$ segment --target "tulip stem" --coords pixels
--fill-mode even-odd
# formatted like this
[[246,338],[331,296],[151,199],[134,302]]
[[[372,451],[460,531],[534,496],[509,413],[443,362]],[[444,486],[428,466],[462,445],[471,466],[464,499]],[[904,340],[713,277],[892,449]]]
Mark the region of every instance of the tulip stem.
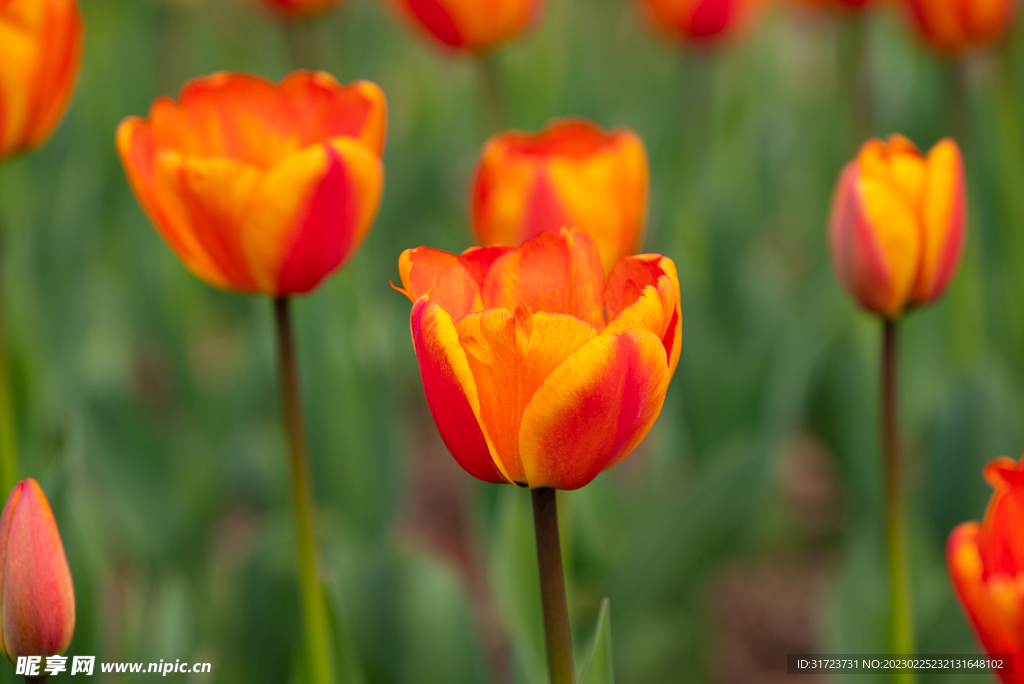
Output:
[[488,135],[497,132],[506,126],[506,115],[504,98],[502,93],[496,60],[493,53],[479,56],[477,60],[480,77],[480,88],[485,121],[488,128]]
[[546,648],[550,680],[551,684],[574,684],[573,656],[558,524],[556,490],[552,488],[532,489],[532,497]]
[[844,23],[839,47],[841,76],[846,96],[846,108],[849,119],[849,134],[852,138],[851,149],[856,151],[863,142],[870,137],[872,130],[872,111],[873,107],[869,68],[866,57],[866,19],[862,16],[864,12],[857,12]]
[[326,605],[319,580],[312,491],[302,409],[298,381],[296,357],[288,297],[278,297],[274,302],[279,358],[280,384],[284,421],[290,447],[292,484],[299,560],[301,600],[311,676],[313,684],[333,684],[334,678]]
[[[912,655],[914,651],[913,621],[908,576],[908,554],[903,489],[903,478],[898,419],[898,359],[896,322],[885,319],[883,331],[882,395],[884,442],[884,453],[885,513],[890,581],[890,643],[892,655]],[[894,673],[894,683],[899,684],[914,684],[916,676],[912,671]]]
[[[6,290],[0,285],[0,492],[6,497],[14,488],[18,480],[17,452],[9,373],[3,301],[2,293]],[[0,267],[0,284],[5,270]],[[5,236],[0,229],[0,244]],[[0,256],[4,251],[0,250]]]

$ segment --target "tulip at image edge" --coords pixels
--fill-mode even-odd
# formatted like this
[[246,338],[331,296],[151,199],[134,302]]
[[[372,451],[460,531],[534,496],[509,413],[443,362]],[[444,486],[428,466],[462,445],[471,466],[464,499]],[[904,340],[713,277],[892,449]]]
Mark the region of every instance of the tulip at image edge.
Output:
[[477,54],[484,54],[519,36],[534,24],[543,10],[545,0],[492,0],[488,2],[466,2],[458,0],[386,0],[416,28],[440,46],[456,51]]
[[83,41],[83,21],[75,0],[8,0],[0,4],[0,161],[7,157],[26,152],[45,142],[62,117],[73,93],[80,65]]
[[830,249],[835,270],[841,282],[865,309],[892,320],[898,319],[907,309],[930,304],[943,294],[957,272],[966,238],[967,210],[966,185],[962,157],[956,142],[951,139],[940,140],[926,157],[904,136],[894,135],[887,141],[872,139],[863,145],[857,157],[843,169],[834,194],[830,224]]
[[906,0],[907,10],[922,39],[934,49],[948,56],[953,56],[973,48],[994,44],[1005,37],[1013,27],[1017,11],[1017,0]]
[[667,36],[695,43],[716,43],[732,36],[749,25],[765,0],[634,0],[652,23]]
[[985,651],[990,654],[1012,654],[1014,658],[1014,674],[998,674],[1003,684],[1024,684],[1024,525],[1024,458],[1018,463],[1006,456],[988,463],[984,472],[985,478],[995,489],[982,522],[967,522],[956,527],[950,535],[947,546],[947,562],[952,583],[959,601]]
[[63,653],[68,647],[74,634],[75,610],[73,582],[57,526],[47,499],[34,479],[29,478],[16,486],[7,500],[0,520],[0,651],[13,664],[19,656],[48,656]]
[[586,119],[572,117],[553,120],[541,131],[535,134],[512,130],[493,135],[484,145],[471,183],[470,212],[472,230],[481,245],[518,245],[544,231],[573,226],[587,232],[597,245],[605,272],[609,273],[621,257],[635,253],[642,239],[647,207],[649,176],[646,150],[640,136],[625,126],[607,132]]
[[225,72],[193,80],[182,89],[179,104],[164,96],[155,100],[148,119],[128,116],[117,129],[117,148],[129,180],[142,207],[173,250],[194,274],[215,287],[243,292],[258,292],[274,297],[309,292],[353,255],[376,215],[383,188],[383,167],[380,159],[386,131],[386,101],[378,86],[365,80],[341,87],[329,73],[296,71],[276,85],[257,76]]
[[621,258],[606,280],[595,243],[584,231],[566,228],[542,233],[518,247],[498,246],[472,248],[458,255],[423,247],[404,251],[398,264],[404,292],[414,304],[409,323],[428,406],[446,446],[463,468],[479,480],[531,487],[580,488],[627,456],[649,431],[659,413],[680,355],[681,319],[678,277],[672,260],[657,254]]

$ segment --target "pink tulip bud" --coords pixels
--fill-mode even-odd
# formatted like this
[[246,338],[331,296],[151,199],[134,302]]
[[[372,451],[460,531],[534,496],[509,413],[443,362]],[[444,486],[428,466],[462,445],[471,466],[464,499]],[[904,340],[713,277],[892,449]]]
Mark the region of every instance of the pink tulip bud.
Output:
[[49,656],[63,653],[69,645],[74,632],[75,608],[72,578],[56,523],[47,499],[36,481],[30,478],[14,487],[0,517],[0,635],[0,650],[13,664],[19,656]]

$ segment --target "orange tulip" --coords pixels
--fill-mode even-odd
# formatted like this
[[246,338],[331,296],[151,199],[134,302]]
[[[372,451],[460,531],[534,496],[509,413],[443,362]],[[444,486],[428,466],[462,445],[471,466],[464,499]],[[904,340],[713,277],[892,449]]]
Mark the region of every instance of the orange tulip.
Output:
[[262,0],[262,3],[270,10],[282,16],[293,18],[305,17],[329,10],[334,7],[341,4],[341,0]]
[[531,25],[542,8],[543,0],[392,0],[410,21],[433,39],[450,48],[471,53],[485,53],[521,34]]
[[495,135],[485,145],[472,182],[471,201],[472,227],[480,244],[518,245],[544,231],[570,226],[585,230],[597,244],[606,274],[621,257],[636,253],[644,226],[648,188],[647,154],[641,139],[629,128],[620,128],[609,133],[582,119],[565,119],[553,122],[537,135],[511,131]]
[[638,0],[656,26],[670,35],[692,41],[711,41],[729,36],[748,21],[759,0]]
[[519,247],[497,246],[472,248],[458,256],[425,247],[404,251],[398,263],[405,294],[412,300],[411,331],[427,401],[436,424],[450,452],[467,472],[481,480],[531,487],[580,488],[627,456],[647,434],[659,413],[680,353],[681,319],[678,277],[672,260],[658,255],[627,256],[618,262],[606,280],[595,243],[583,230],[564,229],[538,235]]
[[243,73],[222,73],[192,81],[182,90],[179,105],[164,97],[153,103],[148,120],[129,116],[117,129],[117,147],[133,190],[152,222],[189,269],[204,281],[220,288],[278,296],[308,292],[354,253],[376,214],[383,186],[382,150],[386,124],[385,98],[377,86],[365,81],[341,87],[329,74],[297,71],[277,85]]
[[845,167],[840,177],[833,201],[830,232],[832,258],[840,280],[864,308],[891,319],[897,319],[907,308],[929,304],[943,293],[957,271],[966,235],[966,189],[962,158],[957,144],[951,139],[941,140],[925,157],[904,136],[892,135],[887,143],[874,138],[863,145],[856,159]]
[[1014,674],[999,673],[1003,684],[1024,684],[1024,459],[1019,463],[1003,456],[989,463],[984,472],[985,478],[995,489],[982,523],[968,522],[957,526],[950,535],[947,546],[947,561],[952,583],[964,611],[968,616],[983,647],[989,654],[1014,655]]
[[82,20],[75,0],[2,0],[0,4],[0,159],[32,149],[46,140],[61,118],[73,91],[80,63],[83,37]]
[[17,484],[7,501],[0,518],[0,601],[2,616],[0,627],[0,650],[13,664],[19,656],[48,656],[63,653],[72,639],[75,622],[75,608],[73,583],[57,526],[47,499],[34,479],[30,478]]
[[995,42],[1010,28],[1016,13],[1017,0],[907,0],[911,15],[915,21],[924,40],[940,52],[954,54],[978,45]]

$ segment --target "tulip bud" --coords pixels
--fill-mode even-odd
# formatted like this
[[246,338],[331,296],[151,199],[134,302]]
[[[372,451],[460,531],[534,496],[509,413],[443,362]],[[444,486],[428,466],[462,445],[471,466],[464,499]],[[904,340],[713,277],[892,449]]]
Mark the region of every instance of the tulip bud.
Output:
[[647,159],[643,141],[631,130],[623,127],[607,133],[584,119],[566,119],[553,122],[538,134],[509,131],[494,136],[485,145],[472,182],[471,217],[473,231],[481,244],[518,245],[544,231],[574,227],[586,231],[597,245],[605,273],[609,273],[619,258],[636,253],[645,221],[648,185]]
[[997,41],[1011,27],[1016,11],[1017,0],[907,0],[910,12],[924,40],[937,50],[947,54],[955,54],[972,47]]
[[82,20],[75,0],[7,0],[0,3],[0,159],[32,149],[45,141],[60,120],[73,91],[80,63],[83,35]]
[[0,651],[13,664],[19,656],[48,656],[63,653],[72,639],[75,621],[75,605],[72,579],[57,526],[48,502],[36,481],[30,478],[14,487],[0,517],[0,626]]
[[1020,582],[1024,571],[1024,528],[1020,525],[1024,517],[1024,458],[1018,463],[1004,456],[989,463],[984,472],[985,478],[995,489],[982,522],[967,522],[956,527],[950,535],[947,546],[947,564],[955,592],[983,647],[989,654],[1014,655],[1014,674],[998,673],[1004,684],[1024,684],[1024,585]]
[[298,18],[310,16],[330,9],[341,4],[341,0],[261,0],[262,4],[274,13],[287,18]]
[[842,283],[864,308],[890,319],[899,318],[906,309],[931,303],[945,291],[958,269],[966,233],[966,187],[960,150],[954,140],[946,139],[936,144],[925,158],[907,138],[894,134],[886,143],[874,138],[863,145],[856,159],[845,167],[840,177],[833,201],[830,230],[831,254],[836,271]]
[[690,41],[705,42],[723,38],[731,34],[749,20],[760,0],[638,0],[656,26],[668,34]]
[[407,18],[433,40],[449,48],[470,53],[486,53],[503,43],[515,38],[531,25],[542,8],[543,0],[491,0],[484,2],[477,0],[391,0]]

